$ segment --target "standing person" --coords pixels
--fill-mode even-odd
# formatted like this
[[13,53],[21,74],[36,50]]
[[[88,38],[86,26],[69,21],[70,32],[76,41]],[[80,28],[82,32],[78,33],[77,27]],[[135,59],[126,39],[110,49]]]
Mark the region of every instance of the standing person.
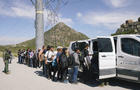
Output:
[[13,56],[11,51],[9,51],[10,56],[9,61],[10,65],[11,64]]
[[[81,52],[81,58],[82,56],[81,60],[82,58],[81,62],[83,69],[83,71],[87,71],[89,69],[91,62],[89,57],[89,53],[88,49],[89,45],[87,44],[86,43],[85,47]],[[84,64],[85,62],[85,66]]]
[[29,63],[29,67],[33,67],[33,59],[34,53],[31,49],[30,51],[30,56]]
[[8,64],[10,57],[9,51],[6,49],[3,54],[3,60],[5,65],[4,70],[3,72],[7,74],[9,74]]
[[60,78],[62,82],[66,82],[65,81],[67,77],[68,65],[68,58],[67,54],[68,52],[67,48],[63,48],[62,51],[62,53],[59,58],[59,62],[61,67],[60,71],[61,75],[61,78]]
[[50,46],[50,50],[48,50],[45,54],[45,63],[47,66],[47,75],[48,79],[51,79],[52,77],[51,73],[52,71],[52,62],[54,59],[55,54],[54,53],[54,47],[52,46]]
[[26,54],[26,65],[30,66],[29,65],[29,60],[30,54],[29,49],[27,49]]
[[33,60],[32,58],[33,64],[33,68],[37,68],[37,61],[36,54],[33,50]]
[[21,53],[21,59],[20,64],[23,64],[24,58],[24,50],[22,50]]
[[73,68],[72,79],[71,83],[75,83],[76,85],[77,82],[78,70],[80,63],[79,57],[80,53],[80,51],[77,47],[77,49],[75,49],[75,51],[73,55],[74,59],[74,64],[72,70]]
[[57,80],[58,78],[59,80],[60,70],[59,58],[62,52],[62,47],[60,46],[57,47],[57,52],[56,57],[53,61],[52,63],[53,75],[52,80],[55,81],[55,76],[57,71],[58,71],[57,76]]
[[23,50],[23,58],[22,62],[24,65],[25,61],[25,58],[26,52],[24,48]]
[[45,45],[43,45],[41,51],[40,49],[39,56],[38,55],[41,66],[43,66],[43,75],[45,75],[45,60],[44,56],[46,52],[46,48]]
[[18,63],[20,63],[21,59],[21,54],[20,56],[21,50],[20,48],[18,51]]
[[91,65],[91,61],[89,55],[89,51],[88,50],[89,46],[90,45],[86,44],[84,49],[83,49],[81,53],[81,58],[82,56],[81,61],[84,63],[81,63],[82,69],[83,67],[83,71],[82,75],[81,75],[84,81],[85,82],[89,80],[89,74]]
[[41,67],[39,59],[39,54],[40,50],[39,48],[36,52],[37,65],[37,67],[41,68],[39,67]]

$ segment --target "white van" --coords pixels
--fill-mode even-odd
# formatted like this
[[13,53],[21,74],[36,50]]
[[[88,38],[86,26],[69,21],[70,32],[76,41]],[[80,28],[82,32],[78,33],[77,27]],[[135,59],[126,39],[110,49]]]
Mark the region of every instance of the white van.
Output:
[[[95,65],[98,72],[98,78],[101,79],[113,78],[114,77],[130,80],[140,82],[140,35],[118,35],[113,37],[111,36],[101,36],[94,39],[84,40],[83,41],[89,44],[89,50],[93,55],[92,59],[94,63],[94,60],[97,60],[97,62],[93,64],[97,64],[99,65]],[[74,42],[73,41],[70,45],[69,49],[73,48],[72,44],[76,43]],[[77,40],[76,42],[78,42]],[[97,59],[94,59],[95,58]]]

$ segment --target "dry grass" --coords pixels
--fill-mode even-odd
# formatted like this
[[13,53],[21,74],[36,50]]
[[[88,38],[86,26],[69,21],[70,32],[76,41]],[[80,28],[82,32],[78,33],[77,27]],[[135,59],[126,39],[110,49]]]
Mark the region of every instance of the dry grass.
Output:
[[0,52],[0,57],[4,56],[3,55],[3,54],[4,53]]

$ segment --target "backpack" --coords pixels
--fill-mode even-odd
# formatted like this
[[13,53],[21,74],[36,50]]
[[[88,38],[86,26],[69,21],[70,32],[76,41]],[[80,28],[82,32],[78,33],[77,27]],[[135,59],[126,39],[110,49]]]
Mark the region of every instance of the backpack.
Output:
[[52,66],[55,67],[57,66],[57,59],[54,59],[52,62]]
[[62,68],[64,68],[68,67],[68,59],[66,55],[62,54],[60,57],[60,64]]
[[71,67],[75,65],[75,59],[73,55],[75,53],[70,54],[70,55],[68,59],[68,65]]

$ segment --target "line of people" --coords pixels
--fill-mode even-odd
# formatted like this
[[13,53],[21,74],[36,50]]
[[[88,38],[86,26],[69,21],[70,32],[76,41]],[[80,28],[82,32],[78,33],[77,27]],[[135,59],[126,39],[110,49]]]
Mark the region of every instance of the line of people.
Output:
[[[77,83],[78,74],[78,70],[80,66],[83,66],[84,60],[83,60],[86,56],[81,53],[79,49],[80,48],[75,48],[75,49],[74,53],[70,54],[67,48],[64,48],[60,46],[57,47],[57,51],[54,51],[54,47],[48,45],[46,49],[46,46],[43,46],[42,49],[38,49],[38,51],[36,52],[30,49],[24,50],[19,50],[18,53],[18,63],[23,64],[25,64],[29,66],[29,67],[33,67],[35,68],[40,67],[38,68],[42,67],[42,71],[44,76],[47,78],[52,80],[53,81],[59,81],[64,82]],[[83,55],[83,59],[82,57]],[[84,52],[85,54],[85,51]]]
[[18,52],[18,63],[21,64],[25,64],[30,67],[36,68],[39,67],[39,61],[37,56],[39,56],[37,54],[39,53],[34,51],[35,50],[27,49],[28,50],[22,49],[24,50],[19,49]]
[[[57,46],[57,53],[54,52],[54,47],[52,46],[48,46],[46,50],[46,48],[44,45],[39,53],[39,59],[42,63],[43,69],[43,75],[47,77],[48,79],[52,79],[54,81],[58,80],[62,81],[66,81],[67,80],[68,68],[69,67],[68,56],[69,56],[67,48],[63,48],[59,46],[58,48]],[[55,77],[56,75],[57,73],[57,77]]]
[[51,80],[56,81],[58,80],[64,82],[70,81],[68,82],[73,83],[77,83],[78,71],[80,64],[84,62],[82,58],[83,55],[80,52],[79,48],[76,48],[74,52],[75,53],[69,54],[69,52],[67,48],[62,48],[61,46],[57,47],[57,52],[55,53],[54,51],[54,47],[53,46],[49,46],[48,45],[47,50],[45,46],[43,46],[39,53],[39,59],[42,64],[43,68],[43,75],[47,77],[49,79],[53,79]]

